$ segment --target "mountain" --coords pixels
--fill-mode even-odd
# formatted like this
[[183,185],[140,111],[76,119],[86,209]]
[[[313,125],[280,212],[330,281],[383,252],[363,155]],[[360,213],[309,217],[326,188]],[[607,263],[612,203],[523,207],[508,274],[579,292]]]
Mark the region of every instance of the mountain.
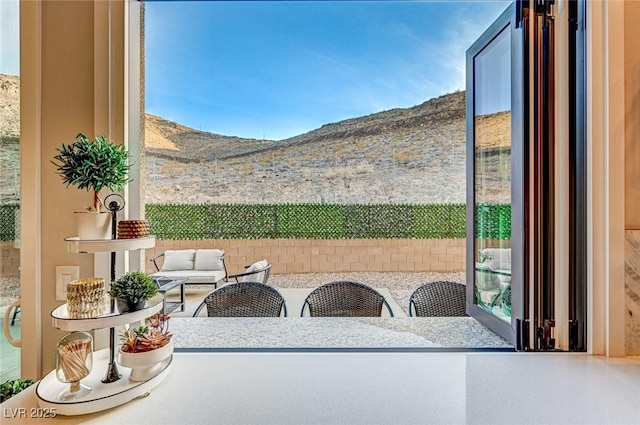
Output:
[[[466,198],[465,92],[457,92],[434,98],[410,108],[398,108],[328,124],[304,134],[280,141],[241,138],[200,131],[150,114],[145,114],[143,176],[146,202],[163,203],[464,203]],[[487,161],[482,199],[488,202],[508,201],[508,188],[501,180],[510,174],[509,149],[509,113],[505,112],[476,118],[476,134]],[[0,169],[0,196],[4,199],[15,195],[19,163],[18,157],[19,111],[19,78],[0,75],[0,155],[3,165]]]
[[204,160],[213,160],[217,157],[225,157],[246,154],[265,147],[273,145],[274,141],[267,141],[227,136],[196,130],[151,114],[145,114],[145,150],[147,155],[171,159],[182,162],[200,162]]
[[464,92],[459,92],[432,99],[420,105],[410,108],[398,108],[369,115],[324,125],[319,128],[304,134],[280,141],[246,139],[199,131],[153,115],[146,114],[147,120],[145,127],[148,154],[170,158],[185,162],[199,162],[203,159],[228,159],[254,153],[281,149],[329,140],[337,141],[351,137],[382,136],[398,130],[431,126],[438,126],[447,121],[464,119],[465,111],[465,101]]
[[18,199],[19,189],[19,135],[20,131],[19,120],[20,115],[19,110],[19,77],[0,74],[0,202],[14,202]]
[[[232,138],[211,133],[203,133],[154,116],[145,127],[145,132],[151,130],[157,142],[147,145],[146,198],[148,202],[168,202],[179,199],[183,202],[202,203],[265,203],[276,202],[299,203],[428,203],[465,202],[465,92],[458,92],[432,99],[411,108],[399,108],[328,124],[307,133],[279,141]],[[156,134],[161,134],[166,141],[162,147]]]
[[18,76],[0,75],[0,140],[11,139],[15,139],[19,138],[19,93],[20,81]]

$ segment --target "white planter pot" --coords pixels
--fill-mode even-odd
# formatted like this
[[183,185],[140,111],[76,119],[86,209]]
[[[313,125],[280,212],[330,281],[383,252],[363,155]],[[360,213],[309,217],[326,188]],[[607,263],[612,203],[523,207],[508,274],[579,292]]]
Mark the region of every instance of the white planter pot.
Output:
[[111,222],[112,217],[111,213],[105,212],[75,212],[78,236],[80,240],[99,240],[112,239]]
[[155,350],[139,353],[130,353],[124,352],[120,349],[118,353],[118,362],[122,367],[132,368],[130,379],[138,382],[150,379],[162,370],[162,362],[173,354],[174,348],[173,342],[171,339],[168,344]]

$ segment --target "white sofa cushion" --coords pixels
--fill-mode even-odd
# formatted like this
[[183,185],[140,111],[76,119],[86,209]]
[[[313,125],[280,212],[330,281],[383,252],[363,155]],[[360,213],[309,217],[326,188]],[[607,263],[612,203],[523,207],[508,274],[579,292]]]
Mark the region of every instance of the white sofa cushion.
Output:
[[164,256],[164,261],[162,266],[161,271],[172,271],[193,270],[194,266],[194,258],[196,250],[192,249],[186,250],[169,250],[165,251]]
[[486,248],[479,251],[480,256],[483,261],[482,262],[490,267],[495,270],[511,270],[511,248]]
[[[249,273],[258,270],[262,269],[268,266],[268,262],[265,258],[252,264],[246,269],[245,273]],[[263,282],[264,278],[265,272],[261,272],[245,276],[243,276],[241,281],[245,282],[249,281],[254,282]]]
[[179,271],[161,271],[153,274],[150,276],[169,278],[183,278],[188,279],[186,283],[193,284],[217,283],[219,281],[225,278],[225,271],[208,271],[186,270],[181,270]]
[[483,291],[489,291],[496,290],[500,288],[500,283],[498,278],[490,264],[484,263],[475,263],[476,277],[476,286],[478,290]]
[[195,255],[195,260],[193,268],[195,270],[207,270],[224,271],[224,262],[223,264],[224,251],[217,249],[197,249]]

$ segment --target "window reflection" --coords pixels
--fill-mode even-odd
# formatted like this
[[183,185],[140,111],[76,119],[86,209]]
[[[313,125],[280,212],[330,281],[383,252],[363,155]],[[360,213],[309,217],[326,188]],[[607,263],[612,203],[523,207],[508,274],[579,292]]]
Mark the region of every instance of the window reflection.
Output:
[[475,286],[476,304],[498,317],[510,323],[511,309],[511,108],[511,84],[510,29],[506,28],[474,58],[474,88],[475,178],[475,248],[476,273]]

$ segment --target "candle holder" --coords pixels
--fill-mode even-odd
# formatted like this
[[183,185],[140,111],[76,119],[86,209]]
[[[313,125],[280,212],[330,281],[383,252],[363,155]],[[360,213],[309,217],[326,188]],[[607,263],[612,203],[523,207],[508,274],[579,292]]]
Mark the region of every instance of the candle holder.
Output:
[[105,283],[104,279],[97,277],[92,277],[72,281],[66,284],[67,294],[67,310],[71,318],[93,318],[98,317],[104,314],[106,309],[106,296]]
[[56,376],[58,380],[64,383],[70,383],[69,387],[59,394],[58,399],[62,401],[76,400],[90,393],[91,388],[81,383],[82,379],[89,375],[92,368],[93,358],[93,338],[88,332],[73,332],[64,336],[57,345],[56,356]]

